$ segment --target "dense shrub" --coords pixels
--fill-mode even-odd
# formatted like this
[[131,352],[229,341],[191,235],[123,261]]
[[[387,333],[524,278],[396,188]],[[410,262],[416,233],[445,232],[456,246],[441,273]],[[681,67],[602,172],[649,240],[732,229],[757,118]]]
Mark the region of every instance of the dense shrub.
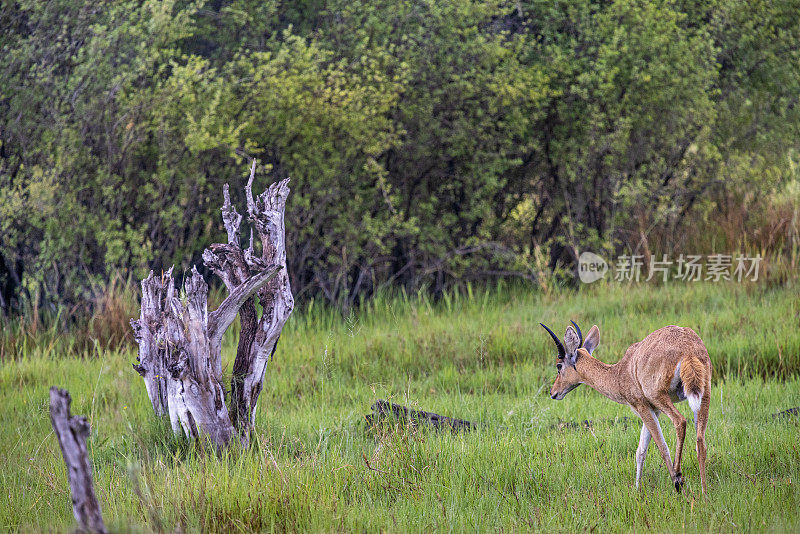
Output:
[[[92,289],[118,272],[135,278],[173,263],[183,268],[198,262],[201,249],[222,237],[218,211],[222,183],[231,182],[237,194],[245,179],[247,155],[260,158],[257,187],[287,175],[293,178],[287,216],[290,272],[298,295],[317,295],[344,307],[384,286],[429,287],[438,293],[452,284],[509,276],[533,278],[544,269],[571,265],[579,250],[668,252],[689,247],[754,247],[760,252],[797,256],[797,204],[800,72],[800,3],[711,0],[697,3],[632,1],[327,1],[281,2],[277,0],[100,2],[19,0],[0,8],[0,307],[76,305],[92,299]],[[766,215],[756,222],[751,207]]]

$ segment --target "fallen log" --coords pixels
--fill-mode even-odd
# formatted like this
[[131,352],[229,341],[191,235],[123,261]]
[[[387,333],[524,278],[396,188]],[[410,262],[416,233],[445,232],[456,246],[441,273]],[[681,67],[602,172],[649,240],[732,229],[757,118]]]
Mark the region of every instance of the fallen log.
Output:
[[[448,417],[438,414],[421,410],[413,410],[404,406],[381,399],[372,404],[372,413],[365,415],[365,419],[370,425],[377,424],[386,419],[391,418],[400,422],[408,422],[413,425],[425,425],[437,430],[468,431],[477,429],[479,425],[466,420]],[[622,424],[626,427],[633,422],[632,418],[625,416],[620,418],[607,418],[596,421],[592,420],[576,421],[559,421],[550,425],[550,429],[557,430],[583,429],[587,430],[593,428],[595,424],[600,423],[613,425]],[[505,430],[508,427],[500,427]]]
[[772,418],[775,419],[786,418],[800,416],[800,407],[796,407],[788,409],[772,414]]
[[70,416],[71,397],[67,391],[54,387],[50,387],[50,416],[52,425],[59,442],[63,457],[67,467],[67,474],[71,490],[74,516],[83,531],[94,533],[107,533],[104,523],[100,507],[93,488],[91,465],[88,458],[86,441],[90,432],[90,425],[84,416]]
[[430,412],[410,409],[404,406],[381,399],[372,404],[372,412],[364,417],[370,425],[376,425],[385,420],[392,419],[402,423],[407,423],[413,426],[423,425],[438,430],[448,430],[454,433],[462,431],[470,431],[478,428],[477,424],[466,420],[453,418]]

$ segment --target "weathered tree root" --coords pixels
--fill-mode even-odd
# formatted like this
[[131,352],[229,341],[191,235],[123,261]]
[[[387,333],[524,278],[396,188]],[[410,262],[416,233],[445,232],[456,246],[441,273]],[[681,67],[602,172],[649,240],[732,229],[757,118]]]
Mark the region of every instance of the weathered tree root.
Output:
[[94,533],[107,533],[104,523],[100,507],[94,491],[91,466],[88,458],[86,441],[90,433],[90,426],[85,416],[71,416],[70,411],[71,397],[67,391],[54,387],[50,387],[50,416],[52,425],[59,442],[67,469],[67,473],[72,495],[73,509],[74,516],[83,531]]
[[385,420],[395,420],[401,423],[407,423],[413,426],[426,426],[438,430],[448,430],[454,433],[473,430],[478,428],[477,424],[466,420],[458,419],[420,410],[413,410],[401,405],[395,404],[385,400],[381,399],[372,404],[372,412],[364,417],[369,425],[376,425]]

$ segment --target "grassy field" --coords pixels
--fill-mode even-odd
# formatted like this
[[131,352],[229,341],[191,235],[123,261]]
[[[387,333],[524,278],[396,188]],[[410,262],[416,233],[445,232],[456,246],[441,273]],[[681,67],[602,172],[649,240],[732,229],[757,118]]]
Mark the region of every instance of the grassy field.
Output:
[[[217,457],[174,439],[165,423],[154,418],[141,380],[131,367],[134,351],[71,352],[67,342],[26,346],[18,359],[0,363],[0,528],[15,531],[74,529],[65,468],[48,418],[47,389],[53,384],[70,390],[75,413],[88,415],[93,427],[90,445],[98,494],[107,524],[117,531],[396,531],[448,530],[645,531],[797,531],[800,526],[800,418],[774,419],[770,414],[800,404],[800,309],[796,288],[779,289],[731,284],[675,285],[661,288],[602,286],[575,293],[540,294],[521,288],[447,296],[434,305],[425,298],[380,298],[347,317],[313,306],[295,313],[287,325],[274,361],[270,365],[259,407],[256,440],[250,450]],[[547,395],[555,374],[553,346],[537,323],[541,320],[560,332],[572,318],[586,330],[596,322],[601,328],[601,345],[594,355],[614,363],[628,346],[662,325],[677,324],[694,328],[706,342],[715,368],[708,442],[709,500],[700,496],[693,426],[688,429],[683,473],[687,483],[682,494],[676,494],[654,445],[650,448],[640,491],[634,490],[634,454],[639,438],[639,423],[624,423],[631,412],[583,386],[558,403]],[[484,423],[480,431],[456,435],[395,427],[369,428],[362,417],[377,398]],[[557,422],[598,420],[592,429],[558,429]],[[674,448],[674,430],[662,415],[667,442]],[[224,350],[229,370],[234,348],[231,334]]]

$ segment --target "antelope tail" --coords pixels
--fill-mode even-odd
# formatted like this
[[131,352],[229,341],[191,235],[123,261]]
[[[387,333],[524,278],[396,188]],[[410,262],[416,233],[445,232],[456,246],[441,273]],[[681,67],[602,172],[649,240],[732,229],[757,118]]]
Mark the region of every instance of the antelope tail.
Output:
[[693,355],[687,355],[680,361],[680,378],[683,384],[684,391],[687,396],[692,395],[698,397],[702,397],[704,392],[706,381],[707,383],[706,370],[699,359]]

